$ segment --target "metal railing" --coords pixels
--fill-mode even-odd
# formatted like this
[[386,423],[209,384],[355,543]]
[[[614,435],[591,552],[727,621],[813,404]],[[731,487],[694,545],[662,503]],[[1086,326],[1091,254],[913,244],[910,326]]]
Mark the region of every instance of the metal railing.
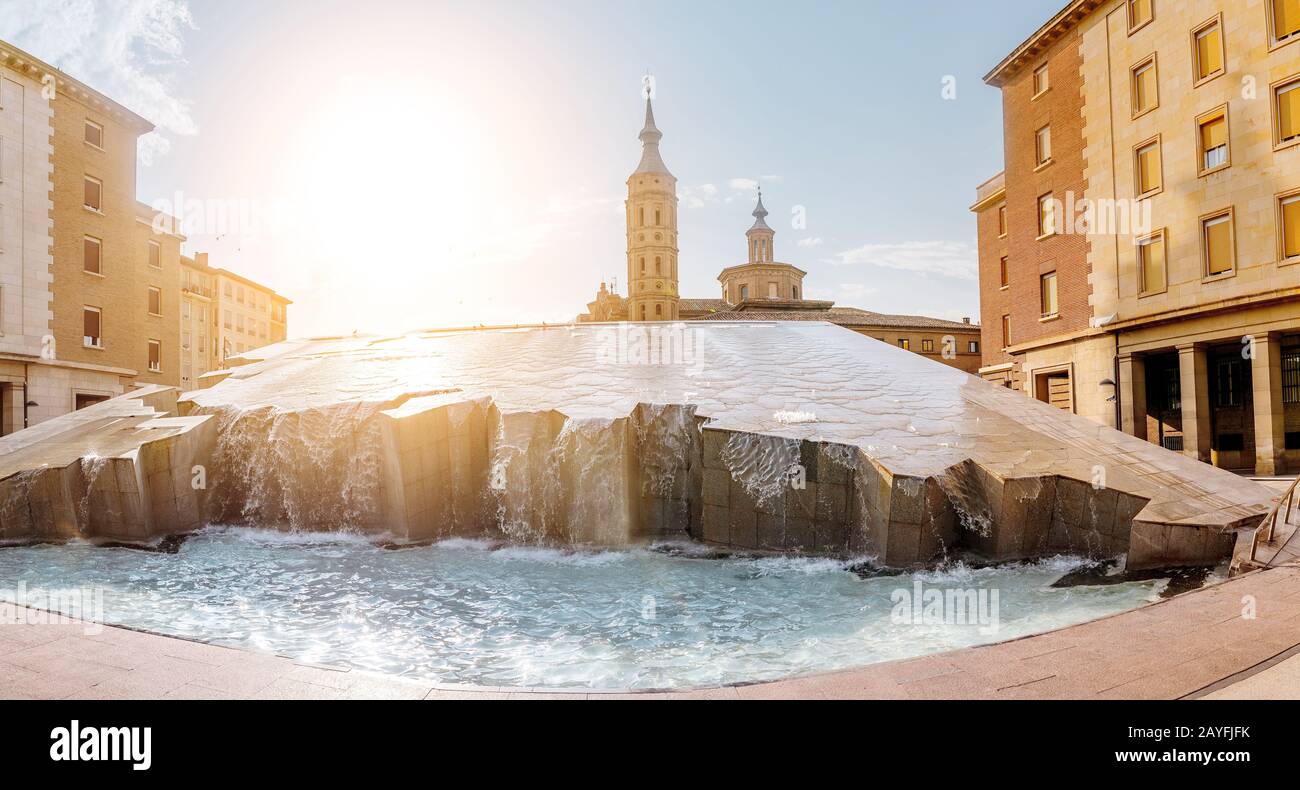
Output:
[[1291,527],[1293,531],[1287,539],[1288,545],[1293,540],[1300,529],[1292,520],[1292,516],[1300,504],[1296,501],[1300,488],[1300,477],[1296,478],[1278,500],[1277,503],[1255,531],[1252,542],[1251,559],[1257,564],[1268,568],[1286,546],[1279,546],[1268,562],[1262,563],[1258,560],[1260,548],[1264,545],[1273,543],[1276,536],[1279,516],[1282,524]]

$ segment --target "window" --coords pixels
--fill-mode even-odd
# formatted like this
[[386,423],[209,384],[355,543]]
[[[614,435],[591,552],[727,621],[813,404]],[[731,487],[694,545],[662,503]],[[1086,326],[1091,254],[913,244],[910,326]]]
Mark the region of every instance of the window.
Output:
[[101,310],[95,307],[85,306],[83,310],[83,345],[88,348],[103,349],[103,342],[101,331]]
[[655,209],[654,216],[654,221],[656,226],[661,224],[661,209]]
[[1051,152],[1051,137],[1050,126],[1046,126],[1036,131],[1035,140],[1036,164],[1042,166],[1050,162],[1052,157]]
[[154,287],[148,287],[148,312],[152,315],[162,315],[161,300],[161,289]]
[[1162,180],[1161,149],[1159,138],[1140,145],[1135,151],[1135,160],[1136,187],[1139,199],[1161,192],[1163,185]]
[[978,341],[968,341],[968,352],[973,354],[977,354],[980,350]]
[[1231,272],[1235,266],[1235,259],[1233,231],[1232,212],[1228,211],[1202,219],[1202,242],[1206,275],[1211,277]]
[[187,330],[182,333],[182,340],[181,345],[182,349],[187,351],[191,349],[191,341],[192,335],[190,331]]
[[800,300],[799,291],[799,286],[792,286],[792,300]]
[[748,300],[749,296],[749,289],[747,285],[742,285],[740,289],[740,297],[742,302]]
[[910,339],[902,338],[898,340],[898,347],[905,350],[910,350]]
[[74,410],[81,410],[105,401],[109,399],[109,396],[80,393],[75,393],[74,400]]
[[1046,92],[1050,86],[1048,65],[1044,64],[1034,71],[1033,76],[1033,95],[1035,98]]
[[98,275],[102,275],[102,242],[98,239],[88,236],[84,238],[83,247],[83,271]]
[[1140,295],[1164,292],[1167,288],[1165,240],[1164,230],[1158,233],[1137,241],[1137,252],[1139,272]]
[[655,256],[655,271],[656,275],[662,274],[662,261],[661,256]]
[[1041,312],[1043,317],[1050,317],[1058,314],[1057,277],[1056,271],[1040,275]]
[[1128,10],[1129,30],[1130,34],[1143,27],[1153,19],[1153,0],[1128,0]]
[[638,222],[639,226],[645,226],[645,210],[643,206],[638,209]]
[[1006,205],[1001,205],[998,210],[999,233],[999,237],[1005,237],[1008,233],[1007,210]]
[[182,300],[182,319],[188,322],[191,318],[191,306],[189,301]]
[[228,309],[224,311],[223,324],[226,329],[231,329],[233,325],[232,312]]
[[1281,366],[1282,370],[1282,396],[1284,404],[1300,404],[1300,345],[1294,345],[1289,347],[1284,347],[1282,354]]
[[1279,198],[1279,258],[1284,261],[1289,261],[1300,259],[1300,193],[1295,193]]
[[150,339],[148,342],[148,369],[152,372],[156,373],[161,372],[161,343],[157,340]]
[[227,282],[224,285],[224,295],[228,298],[232,297],[233,291],[231,283]]
[[1300,78],[1274,86],[1275,120],[1275,144],[1280,146],[1300,140]]
[[[1216,405],[1220,407],[1237,407],[1242,405],[1243,371],[1241,360],[1235,359],[1220,359],[1216,365],[1215,388],[1215,395]],[[1226,448],[1219,446],[1221,450]]]
[[1056,221],[1053,196],[1049,193],[1038,198],[1038,236],[1041,238],[1055,234],[1056,230]]
[[1193,32],[1193,57],[1195,85],[1203,83],[1214,77],[1221,75],[1224,71],[1224,51],[1221,20],[1220,14]]
[[1011,345],[1010,340],[1010,315],[1004,314],[1002,317],[1002,347],[1005,349]]
[[1006,288],[1009,286],[1009,260],[1007,256],[1003,256],[1000,261],[1000,288]]
[[645,274],[646,272],[646,261],[644,257],[640,257],[639,260],[640,273]]
[[148,241],[148,263],[150,267],[157,268],[162,268],[161,253],[161,248],[159,242]]
[[1230,162],[1229,139],[1229,130],[1226,104],[1225,107],[1211,112],[1198,118],[1198,136],[1200,147],[1200,158],[1198,175],[1202,176],[1229,166]]
[[934,350],[934,341],[931,339],[922,339],[922,348],[923,352],[932,353]]
[[102,212],[102,182],[87,175],[84,179],[84,205],[89,211]]
[[1158,106],[1158,86],[1156,57],[1153,55],[1132,69],[1132,116],[1136,117],[1152,110]]
[[1271,0],[1272,12],[1272,31],[1274,41],[1278,43],[1296,40],[1296,34],[1300,32],[1300,0]]
[[96,123],[86,119],[84,130],[84,138],[85,142],[98,149],[103,149],[103,127]]
[[779,298],[779,285],[775,282],[768,282],[768,299],[775,299]]
[[245,304],[245,290],[241,285],[237,290],[236,301],[240,304]]
[[663,312],[663,308],[662,304],[655,304],[655,315],[662,318]]

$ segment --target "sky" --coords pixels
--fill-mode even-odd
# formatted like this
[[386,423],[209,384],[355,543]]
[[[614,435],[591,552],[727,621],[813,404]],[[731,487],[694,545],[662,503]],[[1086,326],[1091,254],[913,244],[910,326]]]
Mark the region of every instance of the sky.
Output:
[[639,162],[643,75],[653,74],[663,157],[679,183],[679,267],[683,297],[720,297],[719,271],[743,261],[756,188],[761,185],[779,260],[806,270],[805,296],[881,312],[979,318],[974,188],[1002,168],[1001,95],[981,77],[1063,6],[1063,0],[851,0],[844,2],[541,0],[0,0],[0,37],[94,86],[154,122],[159,129],[141,141],[138,198],[185,221],[187,253],[209,252],[211,264],[257,279],[291,298],[290,334],[298,336],[465,325],[570,321],[585,308],[602,280],[625,281],[624,182]]

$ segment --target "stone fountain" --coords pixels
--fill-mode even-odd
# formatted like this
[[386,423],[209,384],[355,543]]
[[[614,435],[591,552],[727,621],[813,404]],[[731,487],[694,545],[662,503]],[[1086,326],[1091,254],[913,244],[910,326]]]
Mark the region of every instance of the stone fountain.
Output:
[[690,540],[737,550],[873,556],[887,567],[923,567],[957,550],[998,562],[1064,553],[1126,557],[1129,569],[1214,563],[1230,557],[1236,535],[1254,528],[1268,511],[1271,494],[1264,487],[884,343],[823,322],[616,324],[480,330],[433,330],[392,336],[325,338],[280,343],[230,360],[236,367],[204,376],[205,388],[187,393],[148,387],[0,439],[0,540],[15,541],[87,538],[142,542],[216,523],[304,530],[352,530],[401,543],[467,536],[552,545],[624,546],[658,540]]

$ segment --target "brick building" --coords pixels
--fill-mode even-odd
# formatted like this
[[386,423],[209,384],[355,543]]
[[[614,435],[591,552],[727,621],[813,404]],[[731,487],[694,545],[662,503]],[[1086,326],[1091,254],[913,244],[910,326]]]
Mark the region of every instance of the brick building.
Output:
[[1074,0],[1008,56],[985,78],[1004,98],[1005,171],[979,187],[975,205],[979,236],[985,378],[1218,466],[1268,475],[1300,470],[1300,265],[1300,158],[1300,25],[1300,0],[1186,0]]

